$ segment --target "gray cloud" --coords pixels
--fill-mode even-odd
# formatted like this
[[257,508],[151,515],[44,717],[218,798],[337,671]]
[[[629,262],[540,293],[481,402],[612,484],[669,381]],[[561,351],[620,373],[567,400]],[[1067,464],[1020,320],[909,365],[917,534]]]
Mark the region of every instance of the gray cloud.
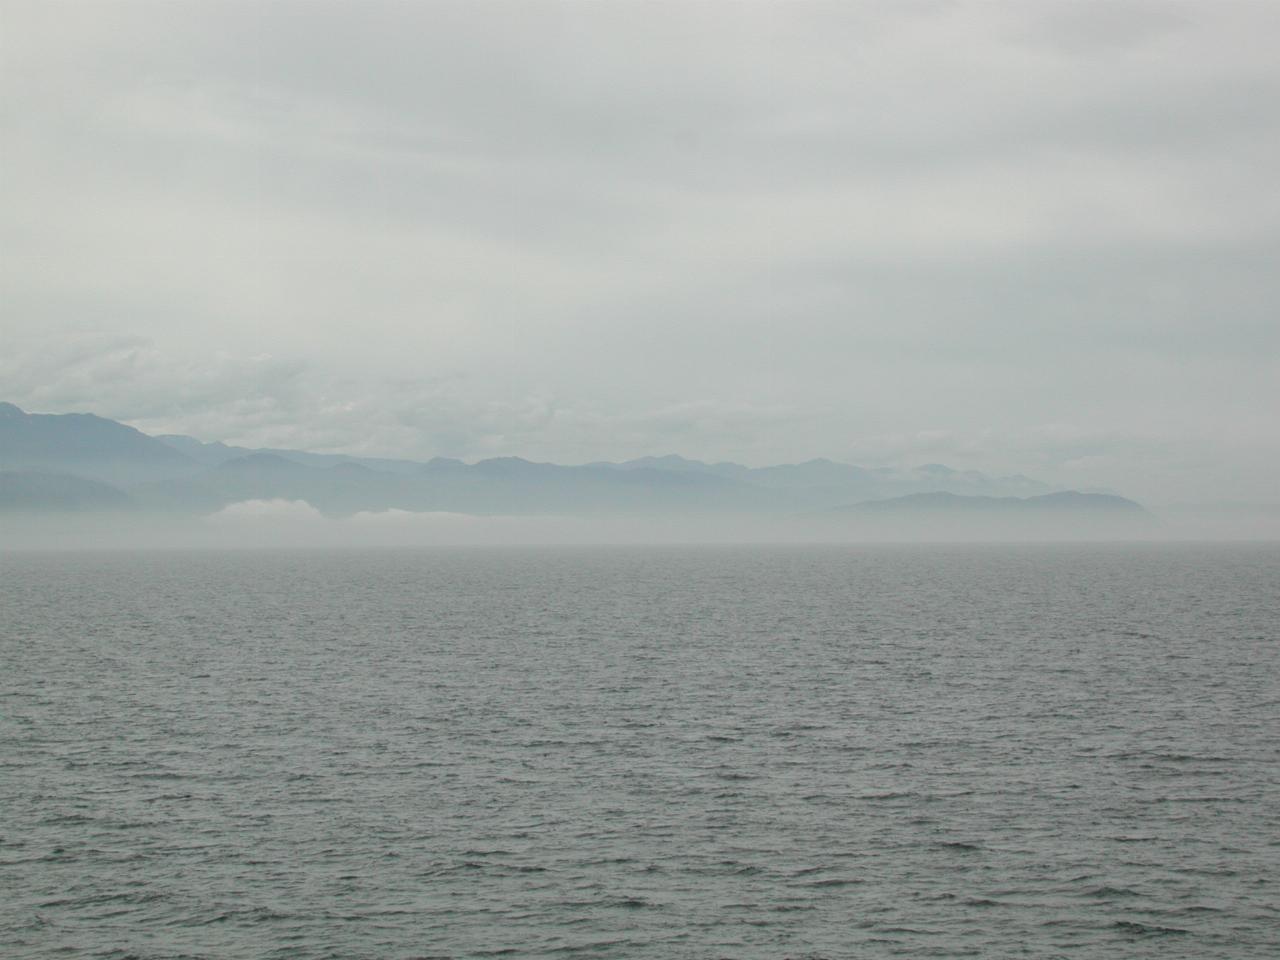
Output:
[[1048,472],[1154,496],[1262,496],[1280,453],[1269,411],[1280,407],[1276,258],[1280,251],[1280,197],[1271,182],[1280,160],[1278,6],[1211,2],[656,4],[2,3],[7,39],[4,69],[0,394],[37,410],[85,409],[210,439],[418,456],[516,454],[570,461],[669,452],[761,462],[817,456],[895,460],[953,458],[962,466]]

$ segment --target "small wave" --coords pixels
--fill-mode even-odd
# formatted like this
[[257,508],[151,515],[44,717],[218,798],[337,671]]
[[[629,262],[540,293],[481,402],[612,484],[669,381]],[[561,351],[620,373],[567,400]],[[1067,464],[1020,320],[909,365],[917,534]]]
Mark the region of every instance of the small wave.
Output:
[[1211,877],[1233,877],[1238,875],[1238,871],[1228,868],[1219,868],[1173,867],[1172,872],[1185,875]]
[[114,903],[144,904],[165,899],[163,894],[156,892],[125,892],[110,894],[101,894],[82,897],[61,898],[42,902],[36,905],[40,908],[71,907],[82,907]]
[[584,953],[606,951],[613,952],[613,948],[625,945],[627,941],[620,939],[599,941],[583,944],[566,945],[549,949],[548,953],[556,954],[565,953]]
[[1130,936],[1153,937],[1172,935],[1183,935],[1189,933],[1186,929],[1180,928],[1146,924],[1140,922],[1123,920],[1112,923],[1111,928]]
[[899,934],[926,935],[937,935],[939,931],[903,926],[891,926],[887,927],[876,927],[877,932]]
[[640,897],[609,897],[593,900],[583,900],[561,901],[559,906],[574,909],[624,909],[628,910],[647,909],[662,909],[661,905]]
[[1117,886],[1103,885],[1094,888],[1085,892],[1086,896],[1102,899],[1111,899],[1142,896],[1139,892],[1130,888]]
[[290,919],[290,915],[282,913],[263,907],[229,910],[203,920],[187,921],[180,921],[175,925],[184,926],[207,926],[232,921],[255,924]]
[[187,779],[191,779],[191,775],[167,771],[159,771],[155,772],[151,772],[130,774],[126,775],[128,779],[134,780],[153,781],[167,781]]

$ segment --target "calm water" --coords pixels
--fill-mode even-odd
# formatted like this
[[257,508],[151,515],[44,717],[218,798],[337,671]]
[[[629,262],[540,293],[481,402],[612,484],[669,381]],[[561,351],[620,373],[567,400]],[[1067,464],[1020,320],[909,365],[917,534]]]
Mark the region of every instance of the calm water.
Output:
[[1275,958],[1280,952],[1280,547],[1073,547],[582,549],[10,556],[0,560],[0,951],[5,957],[464,957],[489,955],[714,958],[937,956]]

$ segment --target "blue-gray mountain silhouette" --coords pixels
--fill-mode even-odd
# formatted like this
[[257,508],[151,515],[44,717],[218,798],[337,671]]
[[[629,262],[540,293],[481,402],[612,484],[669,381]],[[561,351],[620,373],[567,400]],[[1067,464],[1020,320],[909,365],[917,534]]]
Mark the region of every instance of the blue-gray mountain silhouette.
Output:
[[619,472],[597,467],[572,467],[513,458],[496,458],[469,465],[456,460],[438,459],[421,465],[414,474],[376,470],[360,463],[346,462],[312,467],[277,454],[255,453],[222,463],[197,475],[141,485],[134,492],[141,501],[156,508],[186,512],[213,512],[236,501],[273,499],[304,500],[326,514],[337,516],[390,509],[455,512],[480,514],[723,511],[727,509],[766,509],[769,504],[765,491],[719,478],[649,470]]
[[1147,536],[1156,526],[1155,518],[1136,502],[1118,495],[1062,491],[1029,497],[970,496],[946,492],[930,492],[849,504],[822,512],[810,518],[811,524],[829,527],[849,535],[932,540],[1031,539],[1110,539]]
[[[1022,476],[994,477],[932,463],[913,470],[870,469],[824,459],[754,468],[731,462],[707,463],[675,455],[573,466],[503,456],[470,463],[444,457],[421,461],[229,446],[177,435],[152,437],[125,425],[90,414],[43,415],[26,413],[11,404],[0,404],[0,470],[56,474],[114,484],[118,495],[146,510],[204,515],[247,500],[302,500],[331,516],[390,509],[488,514],[770,515],[777,517],[826,511],[860,514],[933,511],[1078,512],[1112,508],[1107,498],[1060,492]],[[67,491],[69,500],[112,502],[110,489]]]
[[172,447],[129,426],[91,414],[44,415],[27,413],[11,403],[0,403],[0,470],[23,469],[67,474],[125,484],[194,472],[200,466]]
[[926,511],[949,512],[1049,510],[1053,511],[1098,510],[1132,513],[1146,512],[1140,504],[1121,496],[1073,491],[1061,491],[1053,493],[1029,497],[998,497],[963,495],[947,492],[920,493],[879,500],[866,501],[837,508],[836,511],[852,511],[867,514],[901,512],[917,513]]
[[101,481],[61,474],[22,470],[18,471],[0,471],[0,513],[52,513],[129,510],[135,506],[134,501],[122,491]]

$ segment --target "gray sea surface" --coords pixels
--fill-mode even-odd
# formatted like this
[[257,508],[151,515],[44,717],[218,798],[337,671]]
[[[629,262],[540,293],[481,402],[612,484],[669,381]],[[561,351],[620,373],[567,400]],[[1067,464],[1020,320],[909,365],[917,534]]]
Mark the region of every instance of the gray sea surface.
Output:
[[0,955],[8,957],[354,958],[580,956],[662,958],[898,957],[1269,958],[1280,956],[1280,548],[1275,545],[993,546],[436,549],[387,551],[22,554],[0,556]]

